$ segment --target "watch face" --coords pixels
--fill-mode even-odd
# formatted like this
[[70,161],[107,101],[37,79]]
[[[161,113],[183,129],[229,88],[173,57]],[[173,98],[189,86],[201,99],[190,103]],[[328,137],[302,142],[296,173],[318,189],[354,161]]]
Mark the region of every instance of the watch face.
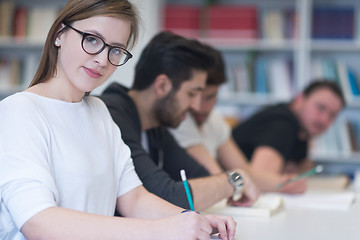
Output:
[[232,172],[232,174],[230,176],[231,181],[235,184],[235,185],[240,186],[244,183],[243,180],[243,179],[240,174],[236,172]]

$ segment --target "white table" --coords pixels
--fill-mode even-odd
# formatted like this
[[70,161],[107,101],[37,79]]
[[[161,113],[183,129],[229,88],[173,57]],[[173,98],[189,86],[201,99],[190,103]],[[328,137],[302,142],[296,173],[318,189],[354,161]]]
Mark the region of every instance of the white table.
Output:
[[355,202],[348,211],[331,210],[287,209],[268,218],[235,217],[237,224],[237,229],[236,240],[320,240],[360,240],[360,195],[357,193]]

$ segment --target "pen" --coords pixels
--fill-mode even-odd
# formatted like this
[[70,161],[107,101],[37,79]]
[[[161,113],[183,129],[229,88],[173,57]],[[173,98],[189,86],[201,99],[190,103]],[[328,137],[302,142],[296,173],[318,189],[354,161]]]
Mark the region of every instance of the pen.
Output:
[[290,179],[289,179],[283,183],[278,184],[276,187],[278,189],[279,189],[285,186],[285,185],[299,180],[305,178],[312,176],[323,171],[323,167],[322,165],[318,165],[316,166],[310,170],[301,174],[300,174],[294,178]]
[[189,204],[191,210],[194,211],[194,207],[190,191],[187,180],[185,172],[185,170],[181,169],[183,170],[180,170],[181,179],[182,179],[184,186],[186,194]]

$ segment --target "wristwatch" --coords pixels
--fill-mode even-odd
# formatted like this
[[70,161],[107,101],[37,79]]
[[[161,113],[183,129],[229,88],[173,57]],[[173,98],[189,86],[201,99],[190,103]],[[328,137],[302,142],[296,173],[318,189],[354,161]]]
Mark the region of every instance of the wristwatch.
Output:
[[244,187],[244,181],[242,177],[238,172],[232,171],[227,171],[226,173],[228,176],[229,183],[234,187],[234,192],[232,197],[233,201],[236,201],[240,199],[242,195],[243,185]]

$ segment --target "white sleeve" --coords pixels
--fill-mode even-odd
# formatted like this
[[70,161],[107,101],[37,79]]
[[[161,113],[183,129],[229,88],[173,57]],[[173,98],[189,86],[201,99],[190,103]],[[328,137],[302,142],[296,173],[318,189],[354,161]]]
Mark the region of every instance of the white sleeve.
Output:
[[[15,100],[3,100],[0,105],[0,193],[2,209],[7,209],[8,213],[12,218],[18,229],[30,218],[42,210],[52,206],[56,206],[57,192],[52,174],[52,169],[49,163],[52,160],[48,158],[50,154],[47,147],[49,142],[47,127],[46,123],[33,104],[21,98],[15,98]],[[6,213],[0,212],[0,218]]]
[[194,145],[203,144],[202,136],[201,135],[193,117],[189,114],[187,114],[186,119],[183,121],[181,123],[176,129],[172,128],[169,129],[170,132],[174,137],[180,146],[184,148],[187,148]]
[[231,135],[231,129],[227,122],[225,120],[219,113],[214,110],[210,113],[209,120],[209,125],[207,131],[210,132],[213,137],[213,139],[216,143],[216,147],[219,147],[229,139]]
[[[131,157],[131,153],[130,149],[124,142],[121,137],[121,134],[119,130],[116,130],[120,133],[117,141],[114,141],[119,143],[114,146],[117,152],[118,159],[115,163],[115,167],[117,163],[125,162],[125,166],[122,167],[122,171],[120,175],[118,192],[117,196],[119,197],[124,194],[130,191],[138,186],[142,185],[142,183],[137,174],[134,167],[133,161]],[[118,127],[114,122],[114,128],[118,128]]]
[[104,103],[100,99],[96,98],[101,105],[100,109],[104,110],[101,114],[106,120],[109,124],[106,124],[110,127],[110,131],[112,134],[112,141],[113,145],[114,159],[113,158],[115,168],[114,170],[116,173],[118,185],[117,192],[117,197],[119,197],[139,186],[143,184],[142,183],[137,174],[131,156],[131,151],[129,147],[125,143],[122,138],[121,134],[121,130],[118,125],[114,122],[108,109]]

